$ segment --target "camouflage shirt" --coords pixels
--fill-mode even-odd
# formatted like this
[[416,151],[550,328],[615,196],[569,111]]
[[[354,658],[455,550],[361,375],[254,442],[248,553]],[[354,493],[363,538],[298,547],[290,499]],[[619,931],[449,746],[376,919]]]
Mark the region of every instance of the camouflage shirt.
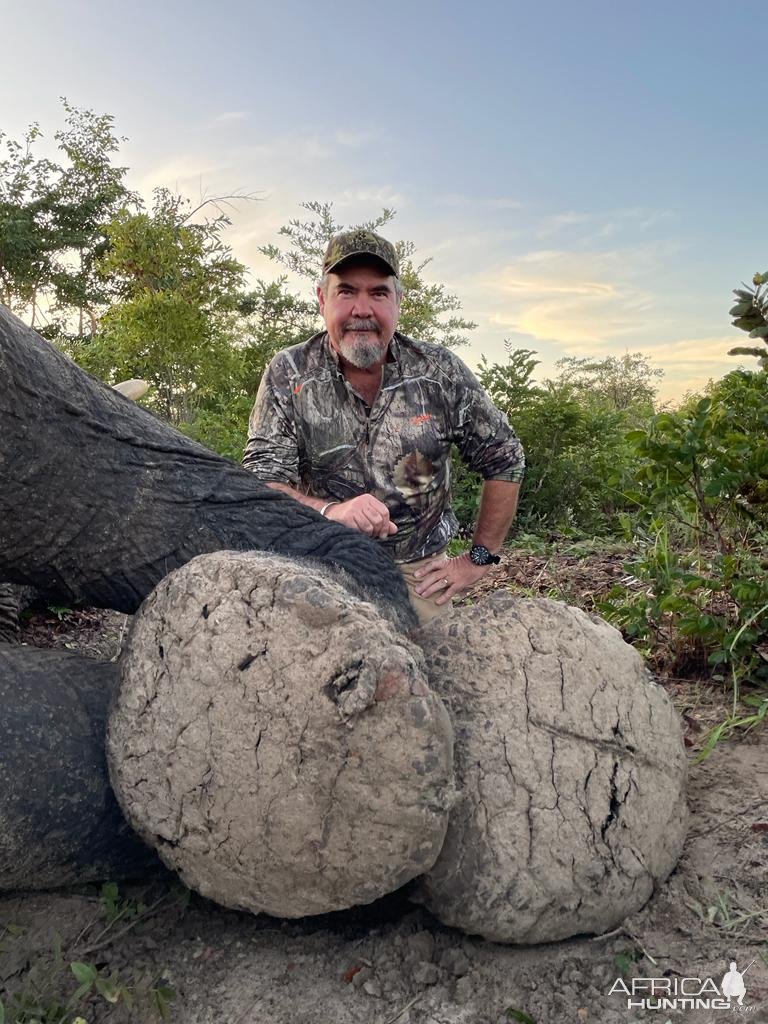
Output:
[[444,548],[459,526],[450,506],[451,445],[455,443],[467,465],[487,479],[521,481],[525,457],[519,439],[465,364],[447,348],[415,341],[397,332],[391,341],[388,361],[383,368],[381,388],[371,408],[346,379],[324,331],[304,343],[282,350],[272,360],[263,377],[250,420],[243,465],[264,481],[283,482],[309,495],[341,501],[369,492],[386,504],[398,532],[382,542],[396,561],[406,562],[420,559]]

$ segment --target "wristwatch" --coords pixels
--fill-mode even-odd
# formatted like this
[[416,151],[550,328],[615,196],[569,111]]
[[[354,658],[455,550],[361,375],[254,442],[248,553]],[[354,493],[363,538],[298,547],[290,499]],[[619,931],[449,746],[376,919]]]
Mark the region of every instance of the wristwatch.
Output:
[[492,564],[497,564],[501,561],[500,556],[492,554],[484,545],[472,545],[469,555],[471,562],[478,566],[484,566]]

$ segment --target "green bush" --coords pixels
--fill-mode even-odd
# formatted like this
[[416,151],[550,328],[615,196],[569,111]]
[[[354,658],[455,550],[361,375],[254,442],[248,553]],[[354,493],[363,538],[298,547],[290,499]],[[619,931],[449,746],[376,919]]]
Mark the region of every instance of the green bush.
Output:
[[638,544],[641,556],[629,567],[641,586],[615,590],[602,611],[631,638],[645,641],[658,651],[667,651],[673,670],[679,659],[695,655],[713,674],[732,682],[735,703],[743,681],[762,685],[768,681],[768,395],[767,374],[736,371],[710,387],[710,394],[676,411],[655,415],[648,428],[628,434],[636,452],[638,487],[626,496],[635,503],[635,513],[623,522]]
[[222,407],[205,408],[198,411],[191,422],[182,422],[178,428],[188,436],[221,455],[238,463],[241,463],[248,430],[248,421],[254,398],[247,396],[238,396]]
[[[506,414],[525,448],[527,469],[521,492],[518,529],[541,534],[615,535],[620,532],[620,516],[632,508],[631,500],[625,498],[626,482],[635,469],[633,450],[625,436],[629,428],[648,416],[650,384],[641,387],[648,364],[635,358],[629,370],[640,379],[634,390],[617,391],[615,379],[623,367],[606,361],[564,366],[560,378],[540,386],[532,380],[537,363],[531,350],[515,349],[507,343],[507,362],[490,364],[483,358],[478,377],[498,408]],[[461,468],[455,476],[454,506],[463,528],[468,528],[475,513],[479,482]],[[586,370],[600,378],[586,387],[582,375]]]
[[744,547],[727,554],[712,550],[679,551],[670,546],[668,529],[661,518],[653,522],[653,534],[641,548],[638,558],[626,566],[636,582],[632,586],[615,587],[600,606],[600,612],[656,660],[657,665],[677,675],[706,674],[737,686],[744,680],[760,684],[768,682],[768,561],[764,554],[768,537],[758,538],[754,547]]
[[736,371],[711,388],[711,394],[675,412],[664,412],[654,417],[647,429],[631,431],[628,436],[637,454],[639,488],[627,495],[636,503],[640,516],[648,520],[662,512],[683,526],[688,533],[703,543],[713,543],[720,552],[726,553],[753,533],[768,527],[768,388],[766,373]]
[[626,413],[606,408],[574,396],[567,386],[553,385],[517,413],[513,422],[526,450],[527,469],[521,496],[519,522],[521,527],[530,531],[562,531],[593,535],[615,535],[619,529],[619,514],[630,508],[624,496],[623,480],[633,471],[632,451],[625,439],[627,424]]

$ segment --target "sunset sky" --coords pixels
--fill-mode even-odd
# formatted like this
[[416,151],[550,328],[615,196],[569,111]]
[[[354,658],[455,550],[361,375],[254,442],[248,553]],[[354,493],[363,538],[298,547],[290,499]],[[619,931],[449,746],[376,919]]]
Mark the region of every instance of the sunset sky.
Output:
[[729,323],[730,290],[768,265],[766,234],[766,22],[764,5],[748,0],[736,5],[710,0],[626,4],[603,2],[423,2],[352,5],[286,0],[278,4],[143,2],[61,3],[0,0],[4,61],[0,79],[0,130],[17,137],[32,120],[50,137],[63,121],[59,98],[114,115],[118,132],[128,137],[119,158],[130,167],[129,184],[147,194],[162,184],[192,196],[242,189],[260,194],[261,201],[239,207],[228,239],[254,276],[275,277],[277,271],[257,252],[307,200],[332,201],[338,220],[353,222],[373,216],[385,205],[398,210],[389,235],[414,240],[422,257],[433,257],[426,276],[444,283],[462,299],[464,315],[479,324],[464,359],[503,359],[505,341],[538,351],[544,377],[563,355],[597,356],[640,350],[666,371],[660,397],[671,400],[738,365],[726,350],[745,338]]

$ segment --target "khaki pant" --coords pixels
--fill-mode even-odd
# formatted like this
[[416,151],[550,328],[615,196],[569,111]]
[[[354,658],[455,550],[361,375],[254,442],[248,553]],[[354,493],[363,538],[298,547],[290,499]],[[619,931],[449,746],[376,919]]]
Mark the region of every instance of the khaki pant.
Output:
[[419,582],[412,577],[416,571],[428,563],[441,558],[447,560],[446,549],[420,560],[404,563],[398,563],[398,567],[404,578],[408,588],[410,599],[418,618],[420,627],[437,617],[450,615],[452,608],[452,600],[439,606],[435,602],[435,598],[441,597],[442,591],[427,598],[422,597],[416,594],[414,588]]

